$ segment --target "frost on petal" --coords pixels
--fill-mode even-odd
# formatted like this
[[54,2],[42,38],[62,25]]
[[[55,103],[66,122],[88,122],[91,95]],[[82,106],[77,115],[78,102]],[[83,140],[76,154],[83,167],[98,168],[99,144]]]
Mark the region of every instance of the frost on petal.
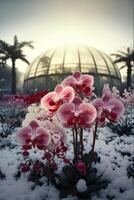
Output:
[[50,144],[51,140],[51,136],[49,132],[45,129],[42,127],[38,127],[36,131],[36,133],[35,144],[36,144],[38,148],[42,148],[44,146],[48,146]]
[[111,108],[111,118],[114,118],[111,120],[115,121],[119,120],[122,115],[123,115],[124,111],[124,106],[121,102],[121,101],[118,100],[113,98],[114,99],[111,99],[108,103],[108,107]]
[[63,86],[69,86],[73,87],[74,86],[76,81],[74,77],[73,76],[69,76],[63,80],[62,83]]
[[41,104],[44,108],[48,110],[51,109],[55,109],[56,103],[55,104],[55,100],[57,97],[57,93],[55,92],[51,92],[49,93],[42,98],[41,100]]
[[54,91],[55,92],[58,94],[60,94],[63,89],[62,85],[58,84],[55,88]]
[[64,88],[61,93],[61,99],[63,99],[63,101],[68,102],[72,102],[74,98],[75,95],[74,90],[72,87],[68,86]]
[[25,145],[28,143],[29,143],[30,139],[32,135],[32,128],[29,126],[21,128],[17,131],[16,135],[16,139],[20,144]]
[[62,122],[66,122],[71,119],[72,119],[72,118],[74,115],[75,109],[75,105],[72,103],[66,103],[62,105],[61,106],[58,110],[58,114],[57,112],[59,118]]
[[82,103],[81,105],[80,103],[79,110],[79,111],[84,118],[85,115],[87,120],[86,121],[90,124],[94,122],[97,116],[97,112],[95,108],[92,104],[88,103]]
[[81,73],[79,72],[74,72],[72,76],[77,80],[79,80],[81,76]]

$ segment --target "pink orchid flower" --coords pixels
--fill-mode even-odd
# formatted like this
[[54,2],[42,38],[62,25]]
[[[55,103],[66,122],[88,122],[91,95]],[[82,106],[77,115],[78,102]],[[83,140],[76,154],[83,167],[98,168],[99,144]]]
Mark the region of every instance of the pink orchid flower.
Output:
[[92,104],[94,105],[96,109],[98,114],[97,113],[97,117],[98,123],[102,125],[105,121],[107,119],[112,122],[116,122],[120,119],[124,112],[124,107],[120,100],[117,99],[113,97],[109,87],[109,85],[104,85],[103,93],[102,98],[98,98],[94,100],[93,100]]
[[88,103],[82,103],[82,101],[79,97],[75,97],[74,101],[71,103],[66,103],[61,106],[58,110],[58,116],[62,123],[65,127],[72,127],[76,126],[78,127],[89,128],[94,121],[95,121],[97,113],[95,108],[92,104]]
[[43,148],[48,146],[50,144],[51,140],[51,136],[48,131],[44,128],[43,127],[39,127],[38,123],[37,122],[33,120],[34,121],[31,121],[29,125],[25,127],[24,127],[19,130],[18,131],[16,135],[16,139],[22,144],[24,149],[29,149],[36,146],[39,149],[43,149]]
[[76,91],[77,93],[81,93],[85,96],[92,96],[93,92],[92,92],[94,89],[94,87],[92,87],[94,83],[94,77],[90,75],[83,75],[79,72],[74,72],[72,76],[69,76],[63,80],[62,84],[65,86],[69,86],[73,87]]
[[48,111],[52,113],[56,111],[57,111],[57,110],[61,104],[65,103],[66,102],[72,102],[74,98],[74,91],[72,87],[68,86],[63,88],[63,86],[61,85],[57,85],[54,91],[47,94],[41,99],[41,103],[44,108],[48,110],[50,110]]

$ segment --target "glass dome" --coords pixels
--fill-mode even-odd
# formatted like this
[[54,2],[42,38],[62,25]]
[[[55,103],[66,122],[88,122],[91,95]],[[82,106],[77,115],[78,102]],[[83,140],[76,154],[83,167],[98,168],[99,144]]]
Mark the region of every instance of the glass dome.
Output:
[[85,74],[89,74],[94,75],[96,92],[98,93],[102,90],[104,83],[109,83],[110,86],[117,86],[119,89],[121,85],[121,76],[119,71],[116,65],[108,55],[94,48],[85,46],[62,46],[50,49],[36,58],[30,65],[27,69],[24,80],[24,93],[34,93],[43,90],[47,90],[49,91],[54,89],[55,85],[59,83],[67,76],[71,74],[76,71],[80,71]]

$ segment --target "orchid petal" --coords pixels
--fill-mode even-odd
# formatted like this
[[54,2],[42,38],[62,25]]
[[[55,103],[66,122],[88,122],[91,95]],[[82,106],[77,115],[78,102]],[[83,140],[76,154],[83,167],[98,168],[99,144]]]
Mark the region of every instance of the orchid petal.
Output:
[[73,101],[75,94],[74,93],[74,89],[72,87],[68,86],[64,88],[61,93],[61,99],[63,99],[63,101],[68,102],[69,102],[69,103]]
[[41,104],[44,108],[48,110],[48,109],[52,108],[51,109],[55,108],[55,102],[54,101],[57,97],[57,93],[55,92],[51,92],[47,94],[41,99]]
[[55,93],[60,94],[63,89],[63,86],[59,84],[55,87],[54,92],[57,92]]
[[94,105],[98,113],[100,113],[100,110],[102,110],[104,106],[104,103],[101,98],[96,98],[98,99],[93,100],[92,104]]
[[94,82],[94,77],[90,75],[81,75],[81,79],[86,86],[91,86],[89,87],[93,86]]
[[75,105],[72,103],[66,103],[60,106],[62,107],[59,108],[57,113],[59,118],[62,122],[65,122],[71,119],[74,115],[75,109]]
[[115,121],[119,120],[122,115],[123,115],[124,111],[124,106],[119,100],[112,98],[114,99],[111,99],[108,103],[109,108],[111,108],[111,115],[113,113],[114,114],[115,113],[116,114]]
[[81,76],[81,73],[79,72],[74,72],[72,76],[77,80],[79,80]]
[[19,143],[23,145],[27,144],[30,139],[32,135],[32,128],[29,126],[21,128],[17,131],[16,135],[16,139]]
[[104,84],[103,91],[102,100],[106,105],[110,99],[113,98],[111,91],[109,87],[109,84]]
[[73,101],[73,102],[75,105],[75,110],[78,110],[79,109],[79,105],[82,103],[82,99],[78,96],[76,96]]
[[62,85],[67,86],[69,86],[73,87],[74,86],[76,81],[74,77],[73,76],[69,76],[62,81]]
[[35,120],[32,120],[29,124],[30,127],[34,130],[38,129],[36,128],[40,126],[39,125]]
[[51,136],[49,132],[44,128],[42,127],[38,127],[36,131],[36,135],[37,135],[35,139],[35,142],[37,146],[48,146],[50,144],[51,140]]
[[81,116],[86,116],[87,120],[89,124],[94,122],[96,118],[97,114],[97,112],[95,108],[92,104],[88,103],[84,103],[80,104],[79,108],[79,112],[83,115]]

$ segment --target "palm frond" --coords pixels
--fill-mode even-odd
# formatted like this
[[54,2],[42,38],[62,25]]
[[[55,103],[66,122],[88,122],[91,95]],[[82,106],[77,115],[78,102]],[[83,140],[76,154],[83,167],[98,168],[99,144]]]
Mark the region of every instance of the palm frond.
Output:
[[14,45],[13,46],[17,47],[18,43],[18,40],[16,34],[14,37]]
[[25,42],[21,42],[19,45],[19,48],[23,48],[23,47],[27,46],[32,49],[35,47],[31,44],[34,42],[30,41],[29,42],[23,41]]
[[18,58],[23,61],[29,65],[30,63],[25,57],[23,54],[21,57]]
[[120,70],[126,67],[126,64],[122,66],[121,65]]
[[127,48],[127,52],[129,55],[131,51],[129,47]]
[[122,57],[122,55],[117,53],[113,54],[109,54],[112,56],[118,57]]
[[5,54],[5,51],[2,49],[0,49],[0,54]]
[[127,58],[126,57],[122,57],[120,58],[115,60],[114,63],[126,62],[127,60]]
[[119,50],[118,52],[123,55],[126,56],[127,56],[127,53]]
[[6,50],[9,46],[9,44],[4,41],[0,40],[0,49]]

